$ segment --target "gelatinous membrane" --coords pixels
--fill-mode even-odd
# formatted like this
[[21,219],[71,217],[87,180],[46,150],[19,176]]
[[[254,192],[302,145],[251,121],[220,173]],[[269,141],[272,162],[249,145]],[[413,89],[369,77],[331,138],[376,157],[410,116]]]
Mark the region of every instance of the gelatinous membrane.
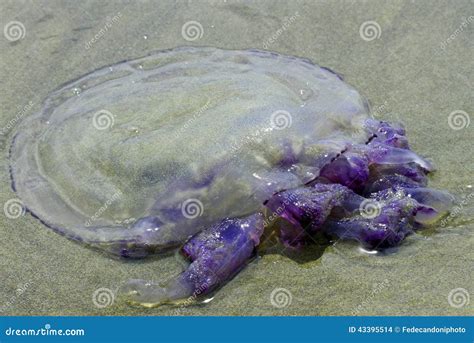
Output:
[[[314,176],[317,170],[312,164],[315,155],[324,159],[325,153],[338,153],[344,141],[361,142],[367,139],[367,133],[362,130],[363,119],[367,117],[367,109],[360,95],[336,75],[305,60],[263,51],[228,51],[211,48],[180,48],[153,54],[147,57],[102,68],[58,89],[47,98],[41,110],[23,122],[14,139],[11,151],[12,176],[15,189],[28,209],[46,224],[69,237],[119,254],[140,256],[182,242],[191,235],[224,217],[237,217],[254,212],[267,196],[280,189],[298,186]],[[292,164],[296,172],[287,172]]]

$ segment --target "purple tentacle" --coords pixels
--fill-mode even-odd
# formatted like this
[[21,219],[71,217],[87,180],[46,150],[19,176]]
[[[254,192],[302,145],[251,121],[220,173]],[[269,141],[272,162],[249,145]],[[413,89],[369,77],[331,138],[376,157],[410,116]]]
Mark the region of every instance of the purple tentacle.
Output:
[[[284,219],[277,224],[282,244],[292,247],[301,247],[308,237],[318,232],[323,232],[344,239],[355,239],[368,248],[382,249],[400,244],[404,238],[418,228],[431,224],[447,213],[453,202],[453,197],[445,192],[425,188],[427,181],[426,174],[433,170],[433,165],[409,150],[403,127],[368,119],[365,127],[372,135],[366,145],[348,145],[345,150],[322,167],[318,177],[312,182],[312,186],[288,190],[276,194],[264,204],[273,213]],[[364,207],[368,204],[372,213],[366,213]]]
[[336,184],[317,184],[312,187],[306,187],[277,193],[264,205],[271,211],[273,216],[277,215],[287,221],[278,223],[278,228],[281,242],[288,247],[300,247],[308,237],[310,235],[317,233],[329,215],[334,206],[340,205],[344,200],[349,191],[346,187]]
[[187,299],[193,300],[198,296],[207,294],[220,287],[241,270],[252,257],[263,233],[263,216],[261,212],[241,219],[226,219],[194,236],[182,247],[182,253],[192,262],[186,270],[174,278],[162,284],[151,283],[143,280],[131,280],[121,291],[127,296],[129,301],[139,303],[145,306],[157,306],[164,303],[174,303]]
[[[366,144],[329,144],[328,154],[315,157],[312,163],[305,164],[316,176],[305,185],[272,194],[275,185],[284,180],[285,185],[297,184],[308,171],[303,168],[292,169],[298,161],[291,151],[286,148],[281,170],[273,170],[259,176],[269,187],[262,190],[268,198],[264,203],[266,214],[278,219],[271,225],[279,233],[280,241],[287,247],[300,248],[314,235],[321,233],[343,239],[357,240],[365,247],[371,249],[383,249],[399,245],[408,236],[420,228],[431,224],[447,213],[453,203],[453,197],[448,193],[427,188],[427,174],[433,170],[432,164],[410,151],[403,127],[368,119],[366,129],[371,136]],[[225,219],[190,238],[182,248],[181,252],[190,262],[188,268],[177,276],[162,284],[153,283],[142,280],[132,280],[122,290],[131,301],[147,306],[157,306],[164,303],[174,303],[210,293],[228,281],[250,261],[263,235],[265,219],[261,212],[244,218]],[[161,222],[157,218],[151,217],[138,222],[135,227],[145,235],[159,234]],[[143,249],[133,250],[129,248],[121,253],[138,256],[147,253]],[[344,148],[338,152],[334,152],[340,147]]]

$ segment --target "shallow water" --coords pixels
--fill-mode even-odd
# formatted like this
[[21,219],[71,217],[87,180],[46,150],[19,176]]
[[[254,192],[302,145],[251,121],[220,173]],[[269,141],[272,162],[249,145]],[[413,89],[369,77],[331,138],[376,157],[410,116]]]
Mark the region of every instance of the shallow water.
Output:
[[[2,1],[0,15],[4,24],[16,19],[24,25],[25,37],[12,43],[4,35],[0,40],[2,109],[0,115],[1,140],[0,204],[16,198],[9,185],[6,144],[21,119],[37,110],[45,96],[62,84],[105,65],[143,56],[151,51],[185,45],[215,46],[228,49],[263,48],[287,54],[305,57],[344,74],[346,80],[370,100],[377,117],[404,121],[413,150],[432,159],[439,169],[429,186],[448,190],[459,196],[459,211],[438,227],[411,237],[395,253],[378,256],[363,252],[353,243],[339,242],[330,247],[314,247],[296,256],[277,248],[269,249],[221,290],[209,304],[185,308],[144,309],[131,307],[117,300],[110,306],[98,308],[91,299],[98,288],[114,290],[128,277],[161,280],[178,273],[182,262],[173,255],[132,263],[115,260],[73,243],[47,229],[28,214],[15,218],[1,216],[0,283],[0,308],[4,314],[193,314],[213,315],[254,314],[348,315],[353,314],[442,314],[470,315],[474,314],[472,301],[459,308],[449,305],[447,297],[452,289],[463,288],[473,295],[473,234],[474,202],[472,173],[474,166],[472,151],[473,125],[459,129],[447,118],[452,111],[463,110],[472,118],[473,63],[471,58],[474,24],[466,19],[473,10],[472,2],[392,2],[388,3],[318,2],[202,2],[198,3],[144,2],[133,4],[114,2],[84,2],[79,6],[72,3]],[[292,303],[282,309],[272,305],[270,296],[276,288],[285,288],[291,295]],[[380,28],[380,37],[374,39],[358,30],[368,20],[376,21]],[[197,20],[198,39],[182,30],[183,24]]]

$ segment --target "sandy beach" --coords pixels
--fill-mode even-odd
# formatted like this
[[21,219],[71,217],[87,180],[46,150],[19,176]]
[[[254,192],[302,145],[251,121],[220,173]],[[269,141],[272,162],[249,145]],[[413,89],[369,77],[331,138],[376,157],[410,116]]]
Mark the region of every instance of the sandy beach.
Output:
[[[39,109],[46,96],[61,85],[103,66],[147,55],[152,51],[188,45],[237,49],[258,48],[306,58],[338,72],[370,101],[375,118],[404,123],[413,150],[433,161],[438,170],[430,179],[430,187],[451,191],[458,199],[456,213],[437,226],[409,237],[396,253],[378,256],[363,253],[353,242],[338,242],[322,251],[307,249],[297,257],[268,252],[257,259],[218,292],[209,303],[183,308],[164,307],[151,309],[130,306],[114,296],[105,307],[97,306],[92,299],[97,289],[106,288],[114,293],[125,280],[132,278],[162,280],[178,273],[183,266],[174,254],[140,261],[117,260],[68,240],[47,228],[27,213],[16,217],[0,211],[0,314],[5,315],[461,315],[474,315],[474,299],[454,306],[448,295],[461,288],[464,299],[474,295],[474,157],[472,153],[474,133],[474,105],[472,96],[474,89],[474,3],[468,0],[450,1],[213,1],[14,1],[0,0],[0,22],[4,30],[0,40],[0,206],[17,197],[10,185],[8,147],[19,122]],[[270,296],[276,288],[284,288],[291,293],[291,303],[282,308],[271,305]],[[197,36],[188,36],[183,28],[189,22],[197,23]]]

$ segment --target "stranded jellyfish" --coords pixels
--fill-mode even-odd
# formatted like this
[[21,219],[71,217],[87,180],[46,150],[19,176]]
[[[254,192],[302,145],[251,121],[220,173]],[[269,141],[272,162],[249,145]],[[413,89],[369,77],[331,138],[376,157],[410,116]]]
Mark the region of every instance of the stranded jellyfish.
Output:
[[365,99],[336,73],[304,59],[258,50],[229,51],[212,48],[176,48],[100,69],[63,86],[49,95],[38,112],[24,120],[13,137],[10,152],[12,186],[30,213],[51,229],[75,241],[127,258],[141,258],[178,247],[189,262],[187,269],[172,279],[157,283],[132,279],[121,289],[130,301],[147,306],[178,302],[191,296],[209,294],[229,280],[251,260],[266,231],[271,230],[286,247],[298,249],[309,243],[314,235],[356,240],[369,249],[383,249],[400,244],[406,236],[444,216],[453,200],[448,193],[427,188],[427,175],[434,170],[432,164],[411,150],[403,126],[372,119]]

